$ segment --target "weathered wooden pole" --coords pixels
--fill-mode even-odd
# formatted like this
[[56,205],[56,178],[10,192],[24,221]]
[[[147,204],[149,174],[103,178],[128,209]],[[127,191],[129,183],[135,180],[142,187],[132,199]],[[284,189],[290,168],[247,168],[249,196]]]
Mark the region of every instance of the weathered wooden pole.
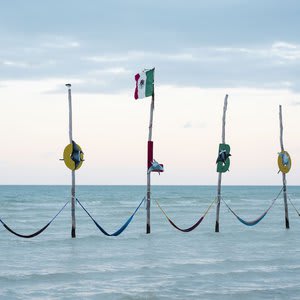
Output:
[[[286,229],[290,229],[289,222],[288,210],[287,195],[286,176],[286,172],[282,172],[283,188],[284,205],[285,209],[285,223]],[[283,130],[282,111],[282,107],[283,106],[279,105],[279,112],[280,130],[280,140],[281,150],[282,154],[284,152],[283,137]]]
[[[76,237],[76,227],[75,208],[75,170],[72,170],[71,173],[72,180],[71,195],[71,214],[72,220],[71,237],[74,238]],[[69,136],[70,144],[72,144],[73,140],[73,135],[72,137],[73,132],[72,127],[72,105],[71,88],[71,84],[66,84],[66,86],[68,89],[68,93],[69,113]]]
[[[217,204],[216,215],[215,232],[219,232],[219,217],[220,211],[221,193],[221,186],[222,176],[222,172],[219,172],[218,174],[218,178],[217,197]],[[225,131],[226,119],[227,103],[228,95],[226,94],[224,101],[223,111],[222,126],[222,144],[225,144]]]
[[[151,198],[151,172],[148,171],[148,168],[147,171],[147,214],[146,229],[146,233],[149,234],[150,234],[151,230],[150,220],[150,216]],[[150,112],[149,130],[148,139],[148,157],[147,159],[149,163],[149,154],[150,156],[149,147],[149,142],[153,141],[152,140],[152,130],[153,120],[154,104],[154,100],[155,98],[154,93],[154,89],[153,87],[152,101],[151,99]],[[148,167],[149,169],[149,164]]]

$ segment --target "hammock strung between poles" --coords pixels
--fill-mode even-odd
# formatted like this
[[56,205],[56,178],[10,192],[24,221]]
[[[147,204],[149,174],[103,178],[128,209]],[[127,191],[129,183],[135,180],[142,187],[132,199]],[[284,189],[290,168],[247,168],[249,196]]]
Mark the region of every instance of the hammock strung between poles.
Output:
[[277,198],[274,198],[271,204],[262,215],[260,215],[257,219],[250,221],[245,220],[238,216],[237,213],[235,213],[231,207],[227,204],[223,198],[222,199],[222,200],[227,207],[234,216],[243,224],[247,226],[254,226],[258,224],[267,214],[273,206],[278,198],[282,192],[283,188],[282,188],[276,197]]
[[215,198],[212,203],[210,205],[206,211],[195,224],[188,228],[184,229],[183,229],[179,227],[171,220],[163,209],[160,205],[156,199],[155,200],[155,201],[157,205],[161,211],[165,216],[166,218],[173,227],[182,232],[186,232],[184,233],[190,232],[197,228],[201,223],[204,219],[215,202],[216,200]]
[[133,213],[123,225],[118,230],[111,234],[104,230],[104,228],[100,226],[97,222],[91,215],[87,210],[81,203],[77,198],[76,200],[78,203],[91,219],[97,227],[104,235],[109,236],[117,236],[121,234],[128,226],[131,222],[133,218],[141,206],[145,199],[145,196]]
[[24,238],[32,238],[37,236],[47,229],[49,226],[63,210],[69,202],[68,200],[65,204],[55,216],[43,227],[39,230],[33,233],[28,235],[20,234],[15,231],[8,226],[1,218],[0,221],[4,227],[6,229],[11,233],[19,237]]

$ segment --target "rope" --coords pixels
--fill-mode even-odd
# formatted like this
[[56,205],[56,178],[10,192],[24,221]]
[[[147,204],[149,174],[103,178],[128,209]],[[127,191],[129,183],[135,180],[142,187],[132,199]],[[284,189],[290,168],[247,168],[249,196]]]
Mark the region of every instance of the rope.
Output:
[[110,234],[101,227],[91,215],[87,210],[81,203],[77,198],[76,200],[82,208],[87,214],[95,224],[97,227],[104,235],[109,236],[117,236],[121,234],[128,226],[132,220],[134,216],[146,198],[145,196],[133,213],[129,218],[118,230],[111,234]]
[[267,214],[271,208],[272,208],[276,201],[279,197],[282,192],[283,188],[282,188],[278,194],[273,200],[271,204],[263,214],[261,215],[256,219],[251,221],[247,221],[238,216],[225,201],[223,198],[221,198],[224,203],[233,215],[243,224],[247,226],[254,226],[258,224]]
[[69,202],[69,199],[65,204],[53,218],[43,227],[39,230],[31,234],[27,235],[20,234],[16,232],[13,230],[0,219],[0,221],[5,228],[6,229],[13,234],[19,237],[24,238],[32,238],[37,236],[47,229],[48,227],[56,218],[63,210]]
[[161,211],[165,216],[166,218],[173,227],[182,232],[190,232],[192,231],[199,226],[215,202],[216,201],[216,197],[209,206],[205,212],[195,224],[188,228],[184,229],[183,229],[179,227],[171,220],[163,209],[160,205],[156,199],[155,200],[156,203]]
[[291,200],[289,196],[288,195],[288,199],[291,204],[297,213],[299,217],[300,215],[300,213],[295,206]]

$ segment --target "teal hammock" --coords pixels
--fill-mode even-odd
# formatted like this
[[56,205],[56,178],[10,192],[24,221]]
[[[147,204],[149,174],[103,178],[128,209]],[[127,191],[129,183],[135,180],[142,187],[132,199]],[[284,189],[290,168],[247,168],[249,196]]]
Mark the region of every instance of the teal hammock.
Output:
[[279,197],[282,192],[283,188],[282,188],[276,197],[277,198],[274,198],[270,205],[266,210],[264,213],[254,220],[250,221],[248,221],[238,216],[229,205],[225,202],[223,198],[222,199],[222,200],[227,207],[234,216],[243,224],[247,226],[254,226],[258,224],[267,214],[273,206],[274,205],[276,201]]
[[63,210],[69,202],[68,200],[65,204],[53,218],[43,227],[39,230],[31,234],[26,235],[18,233],[12,229],[1,219],[0,220],[0,221],[4,227],[6,229],[11,233],[19,237],[24,238],[32,238],[37,236],[47,229],[49,226]]
[[87,210],[81,203],[77,198],[76,200],[78,203],[91,219],[97,227],[104,235],[109,236],[117,236],[121,234],[128,226],[131,222],[133,218],[141,206],[145,199],[145,196],[133,213],[123,225],[118,230],[111,234],[110,234],[101,226],[96,221]]

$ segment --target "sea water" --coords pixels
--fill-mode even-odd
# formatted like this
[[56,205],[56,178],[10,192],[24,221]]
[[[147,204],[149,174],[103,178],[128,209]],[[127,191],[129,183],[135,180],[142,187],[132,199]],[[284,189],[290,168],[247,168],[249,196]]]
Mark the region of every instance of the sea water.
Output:
[[[289,204],[290,230],[285,230],[283,200],[281,195],[265,218],[256,226],[248,227],[240,223],[225,206],[221,203],[220,222],[220,233],[214,233],[215,217],[214,205],[202,223],[191,233],[182,233],[171,226],[153,201],[151,207],[151,234],[145,235],[146,210],[143,204],[127,229],[119,237],[108,237],[103,235],[77,203],[76,208],[76,239],[70,238],[71,226],[70,204],[66,207],[53,223],[40,235],[31,239],[23,239],[13,235],[0,224],[0,299],[158,299],[300,299],[300,218],[293,207]],[[43,227],[70,198],[70,186],[0,186],[0,218],[15,231],[24,234],[29,234]],[[78,186],[76,192],[78,198],[100,225],[109,232],[117,230],[128,218],[145,195],[145,186]],[[153,186],[152,199],[157,199],[170,217],[179,226],[185,228],[196,222],[214,199],[216,194],[216,186]],[[247,220],[253,220],[263,213],[280,190],[280,186],[266,187],[236,187],[222,187],[223,198],[240,216]],[[296,207],[300,210],[300,187],[288,187],[288,193]]]

